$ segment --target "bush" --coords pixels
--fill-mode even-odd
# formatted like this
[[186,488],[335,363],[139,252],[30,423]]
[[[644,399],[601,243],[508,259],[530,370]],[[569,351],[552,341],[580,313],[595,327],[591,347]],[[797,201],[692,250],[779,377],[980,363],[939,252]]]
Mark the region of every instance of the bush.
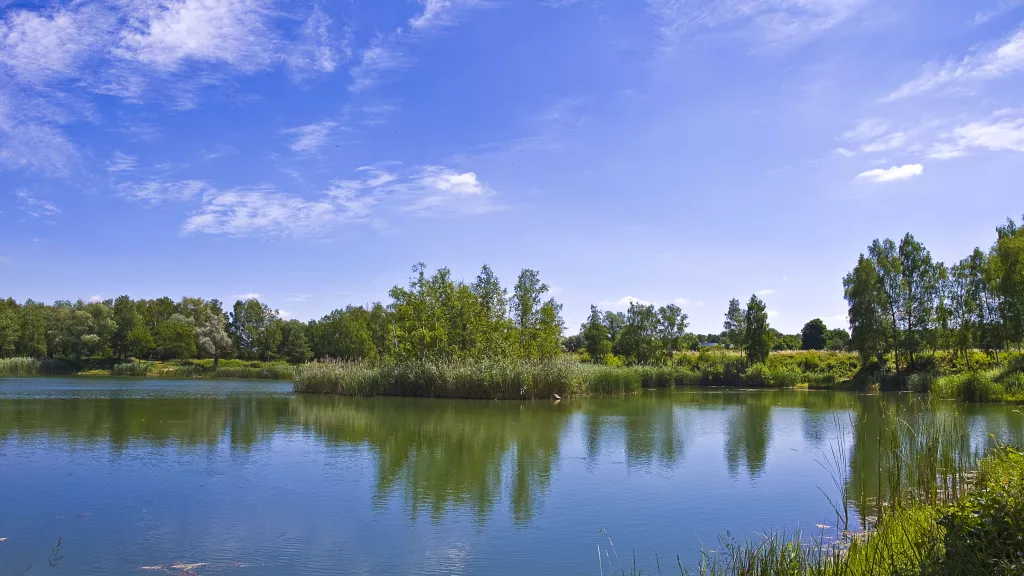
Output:
[[925,393],[930,392],[933,384],[937,377],[933,372],[922,372],[910,375],[907,379],[907,384],[910,391],[918,393]]
[[1000,448],[993,456],[985,460],[979,469],[977,490],[961,500],[937,521],[945,530],[945,553],[942,560],[942,572],[946,574],[969,574],[1008,575],[1024,573],[1024,454],[1009,448]]
[[748,368],[743,375],[743,380],[744,384],[754,387],[772,387],[774,384],[773,374],[766,364],[760,363],[753,365]]
[[18,358],[6,358],[0,359],[0,376],[23,376],[46,375],[64,375],[73,373],[73,368],[67,361],[59,359],[47,359],[25,358],[20,357]]

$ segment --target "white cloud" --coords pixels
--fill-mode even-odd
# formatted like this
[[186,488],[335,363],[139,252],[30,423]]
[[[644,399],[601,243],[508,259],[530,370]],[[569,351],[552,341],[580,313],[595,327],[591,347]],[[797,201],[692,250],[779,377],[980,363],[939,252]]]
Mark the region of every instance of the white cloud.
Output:
[[347,219],[352,219],[353,215],[338,204],[329,199],[309,200],[288,194],[276,192],[268,188],[256,189],[246,189],[212,193],[204,197],[202,207],[185,221],[181,229],[184,234],[204,233],[243,236],[254,234],[282,236],[301,236],[316,233]]
[[1024,0],[1002,0],[994,6],[986,10],[976,13],[972,19],[971,23],[975,25],[981,25],[993,19],[1008,13],[1024,5]]
[[459,9],[483,6],[487,6],[487,2],[479,0],[419,0],[423,7],[423,11],[409,20],[409,25],[413,31],[429,31],[453,25],[455,21],[456,13]]
[[779,313],[777,311],[773,310],[766,310],[766,313],[768,317],[774,317],[779,315]]
[[855,156],[856,153],[848,149],[843,147],[838,147],[840,148],[835,149],[835,153],[839,155],[847,158]]
[[108,162],[106,170],[109,172],[114,173],[134,170],[136,166],[136,158],[122,153],[118,151],[115,151]]
[[615,311],[622,311],[627,309],[632,304],[644,305],[644,306],[653,304],[654,303],[631,296],[626,296],[614,301],[605,301],[601,303],[601,307],[604,308]]
[[103,298],[99,295],[94,295],[89,298],[89,302],[94,303],[98,303],[103,301]]
[[357,64],[350,71],[352,81],[348,89],[353,92],[359,92],[369,89],[378,83],[382,73],[407,66],[409,62],[403,53],[399,44],[401,36],[401,31],[397,31],[391,36],[377,35],[367,49],[363,51]]
[[26,212],[35,218],[56,216],[60,211],[58,207],[50,201],[40,198],[36,194],[24,189],[19,189],[15,193],[20,207]]
[[1024,152],[1024,118],[1009,119],[994,119],[989,121],[973,122],[955,128],[945,136],[945,139],[934,144],[928,153],[929,157],[937,159],[948,159],[966,155],[972,149],[980,149],[992,151],[1005,151]]
[[299,293],[300,294],[293,294],[286,298],[286,301],[299,303],[306,302],[311,298],[311,295]]
[[745,35],[757,39],[763,43],[778,45],[793,45],[808,41],[837,26],[858,12],[870,0],[647,0],[648,10],[660,21],[660,32],[663,38],[670,46],[681,39],[691,37],[694,30],[744,23],[756,31],[757,35]]
[[232,296],[233,299],[238,300],[249,300],[254,299],[258,300],[261,299],[261,295],[259,293],[251,292],[246,293],[238,294]]
[[864,179],[879,183],[908,179],[923,174],[923,166],[920,164],[910,164],[901,166],[893,166],[887,169],[874,169],[863,172],[857,175],[857,179]]
[[908,82],[889,95],[885,100],[894,100],[917,95],[943,87],[964,82],[994,79],[1024,70],[1024,29],[1020,29],[1000,45],[983,52],[976,52],[965,57],[958,62],[951,60],[940,66],[933,64],[917,78]]
[[100,6],[75,3],[68,7],[47,11],[11,10],[0,23],[0,69],[7,68],[22,82],[37,83],[59,76],[78,76],[80,65],[109,39],[114,21],[113,14]]
[[902,146],[906,143],[907,137],[905,133],[901,132],[895,132],[881,137],[874,140],[861,146],[862,151],[868,153],[881,152],[896,149]]
[[295,138],[290,147],[293,151],[300,152],[311,152],[316,150],[326,144],[329,133],[339,125],[333,121],[323,121],[321,122],[284,130],[283,133],[294,137]]
[[765,289],[758,291],[758,294],[763,296],[766,295],[771,295],[775,293],[776,292],[772,289]]
[[844,140],[860,142],[877,138],[887,133],[889,129],[889,124],[881,119],[873,118],[863,120],[853,129],[843,134],[842,137]]
[[175,71],[188,61],[227,64],[238,69],[250,71],[265,67],[275,60],[275,50],[279,41],[275,30],[270,21],[274,7],[270,0],[148,0],[136,3],[129,13],[130,24],[122,33],[116,53],[122,57],[140,62],[164,71]]
[[350,48],[347,41],[335,41],[330,31],[332,20],[319,6],[314,6],[312,13],[303,25],[299,33],[299,40],[295,45],[287,59],[289,65],[295,74],[301,77],[309,73],[330,73],[336,70],[339,60],[347,59],[350,55]]
[[164,202],[187,201],[213,191],[213,187],[199,180],[164,181],[162,180],[150,180],[144,182],[118,184],[117,190],[120,196],[130,200],[150,203],[155,205]]

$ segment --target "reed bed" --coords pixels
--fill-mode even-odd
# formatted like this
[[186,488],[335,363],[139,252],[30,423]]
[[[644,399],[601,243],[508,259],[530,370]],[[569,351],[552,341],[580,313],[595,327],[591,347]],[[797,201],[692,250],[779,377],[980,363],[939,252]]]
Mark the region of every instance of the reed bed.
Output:
[[114,365],[111,369],[111,376],[146,377],[153,367],[154,363],[149,361],[131,361]]
[[489,361],[382,363],[325,361],[309,363],[295,368],[294,387],[296,392],[358,396],[399,396],[480,399],[530,399],[579,396],[594,393],[635,393],[643,388],[643,378],[638,370],[582,364],[566,359],[547,361]]
[[50,359],[24,358],[16,357],[14,358],[0,358],[0,376],[24,376],[47,375],[58,375],[69,374],[73,372],[72,367],[66,362],[62,360]]

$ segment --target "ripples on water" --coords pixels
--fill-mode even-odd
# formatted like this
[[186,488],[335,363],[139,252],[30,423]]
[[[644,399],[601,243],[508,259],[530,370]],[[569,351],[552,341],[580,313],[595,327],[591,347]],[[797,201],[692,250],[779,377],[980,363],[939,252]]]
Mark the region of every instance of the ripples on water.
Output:
[[843,446],[849,462],[847,488],[855,515],[870,514],[879,490],[886,491],[885,459],[878,440],[896,416],[913,412],[957,421],[965,430],[959,451],[982,449],[990,434],[1005,441],[1022,442],[1024,418],[1014,407],[924,404],[909,397],[790,391],[685,391],[571,401],[522,403],[296,396],[282,383],[149,381],[68,379],[0,379],[0,539],[0,575],[44,571],[60,536],[60,571],[76,574],[330,574],[370,572],[383,574],[598,573],[596,545],[609,546],[599,529],[608,530],[623,561],[653,566],[655,553],[694,562],[702,542],[711,545],[724,530],[753,535],[760,530],[809,528],[836,520],[826,497],[840,494],[823,463],[834,446]]

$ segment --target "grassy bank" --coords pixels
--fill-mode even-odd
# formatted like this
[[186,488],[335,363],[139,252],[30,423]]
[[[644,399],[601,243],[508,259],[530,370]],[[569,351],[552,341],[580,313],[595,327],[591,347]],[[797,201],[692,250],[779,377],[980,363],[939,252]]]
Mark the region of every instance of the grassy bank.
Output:
[[176,361],[132,361],[119,363],[82,361],[77,362],[61,360],[22,358],[0,359],[0,376],[35,376],[58,375],[97,376],[179,379],[224,379],[228,378],[251,379],[291,380],[295,367],[284,362],[264,362],[235,360],[221,360],[215,370],[212,359]]

